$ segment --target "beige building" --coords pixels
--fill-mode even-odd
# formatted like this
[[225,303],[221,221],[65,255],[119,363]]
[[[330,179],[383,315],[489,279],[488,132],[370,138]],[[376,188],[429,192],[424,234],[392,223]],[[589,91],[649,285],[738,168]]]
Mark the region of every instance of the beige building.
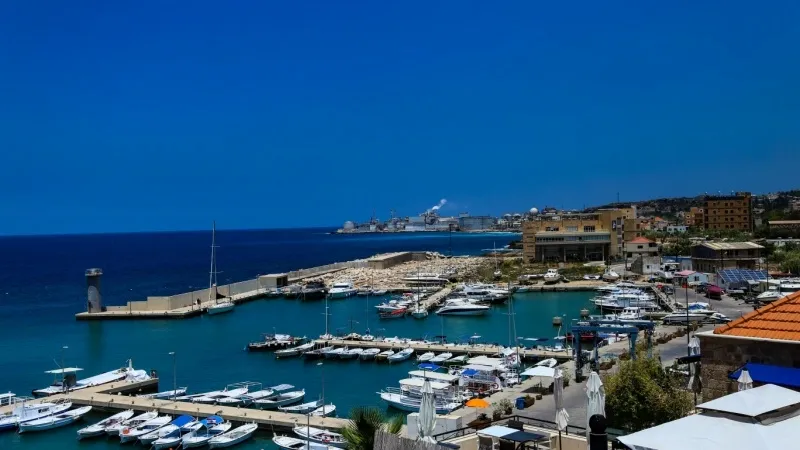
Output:
[[719,270],[729,268],[756,269],[759,263],[763,246],[750,242],[706,242],[692,247],[691,253],[692,265],[693,270],[699,272],[714,273]]
[[621,208],[599,210],[593,213],[549,215],[540,217],[523,223],[523,253],[526,261],[537,262],[600,261],[606,260],[610,257],[622,256],[624,222],[629,217],[635,216],[635,208]]
[[753,227],[752,198],[750,192],[739,192],[734,195],[728,196],[705,196],[704,203],[703,228],[710,229],[752,231]]
[[691,207],[689,212],[685,215],[685,224],[690,227],[704,227],[704,209],[700,207]]

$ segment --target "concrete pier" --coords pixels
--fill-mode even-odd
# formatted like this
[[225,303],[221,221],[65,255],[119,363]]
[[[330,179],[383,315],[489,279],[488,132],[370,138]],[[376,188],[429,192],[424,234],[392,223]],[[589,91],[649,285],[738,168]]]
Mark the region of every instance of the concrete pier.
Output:
[[[151,391],[158,386],[158,378],[138,383],[114,383],[85,389],[35,400],[31,403],[50,402],[67,399],[76,405],[88,405],[99,410],[114,412],[130,409],[140,412],[155,410],[164,414],[179,415],[184,414],[202,418],[212,415],[218,415],[226,420],[239,423],[258,423],[264,430],[290,432],[295,425],[307,425],[309,421],[312,427],[340,430],[348,423],[347,419],[335,418],[309,417],[305,415],[284,413],[280,411],[262,410],[238,407],[232,407],[166,400],[147,399],[133,396],[122,395],[122,393],[138,393],[142,391]],[[13,411],[13,405],[0,408],[0,414]]]

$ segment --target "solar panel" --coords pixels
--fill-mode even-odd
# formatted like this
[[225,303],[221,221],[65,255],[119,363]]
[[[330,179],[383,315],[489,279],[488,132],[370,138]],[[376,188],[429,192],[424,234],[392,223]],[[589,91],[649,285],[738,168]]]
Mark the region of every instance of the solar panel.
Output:
[[737,269],[723,269],[718,272],[721,278],[727,283],[747,281],[753,281],[766,280],[768,276],[767,272],[763,270]]

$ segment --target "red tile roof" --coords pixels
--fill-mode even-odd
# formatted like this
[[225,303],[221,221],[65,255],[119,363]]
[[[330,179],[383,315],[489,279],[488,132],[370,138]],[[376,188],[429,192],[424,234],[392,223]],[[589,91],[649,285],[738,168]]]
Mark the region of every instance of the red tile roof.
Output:
[[800,341],[800,291],[769,304],[715,329],[714,334],[768,339]]
[[654,242],[644,237],[637,237],[627,242],[632,243],[642,243],[647,244],[652,243]]

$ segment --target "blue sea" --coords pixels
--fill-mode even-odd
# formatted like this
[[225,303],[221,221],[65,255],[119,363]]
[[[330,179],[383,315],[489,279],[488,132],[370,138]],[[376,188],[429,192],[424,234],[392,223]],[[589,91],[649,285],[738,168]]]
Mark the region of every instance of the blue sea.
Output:
[[[289,383],[306,390],[306,399],[316,399],[324,392],[326,401],[336,403],[340,417],[356,405],[374,405],[385,409],[375,393],[404,377],[414,364],[382,365],[356,361],[306,363],[302,359],[276,360],[271,353],[249,353],[243,348],[262,334],[275,332],[318,337],[324,330],[324,302],[270,299],[241,304],[230,314],[174,320],[76,322],[73,315],[85,309],[85,268],[99,267],[104,270],[102,289],[104,305],[119,305],[151,295],[167,295],[204,287],[208,283],[210,231],[196,232],[0,237],[0,391],[12,391],[22,396],[53,381],[44,371],[57,367],[63,357],[66,365],[84,368],[86,376],[120,367],[131,357],[136,368],[157,370],[165,381],[172,379],[172,351],[177,353],[177,383],[195,392],[218,389],[233,382],[256,381],[269,385]],[[484,249],[503,246],[520,236],[513,234],[457,234],[429,233],[334,235],[327,229],[217,231],[219,279],[221,284],[273,273],[350,260],[392,251],[423,250],[462,255],[477,255]],[[508,318],[503,307],[496,307],[486,317],[432,317],[422,320],[379,321],[372,307],[381,299],[356,297],[331,302],[331,329],[362,332],[367,328],[385,335],[417,338],[444,333],[452,339],[475,334],[490,342],[508,343]],[[588,306],[589,293],[516,294],[515,300],[517,334],[521,336],[555,336],[550,319],[557,314],[575,318],[582,307]],[[77,425],[35,435],[0,434],[0,449],[32,449],[115,448],[119,443],[109,440],[75,442],[75,430],[84,425]],[[236,448],[249,449],[273,448],[267,432]],[[86,421],[99,420],[104,415],[92,413]],[[171,383],[162,382],[161,390],[171,389]]]

